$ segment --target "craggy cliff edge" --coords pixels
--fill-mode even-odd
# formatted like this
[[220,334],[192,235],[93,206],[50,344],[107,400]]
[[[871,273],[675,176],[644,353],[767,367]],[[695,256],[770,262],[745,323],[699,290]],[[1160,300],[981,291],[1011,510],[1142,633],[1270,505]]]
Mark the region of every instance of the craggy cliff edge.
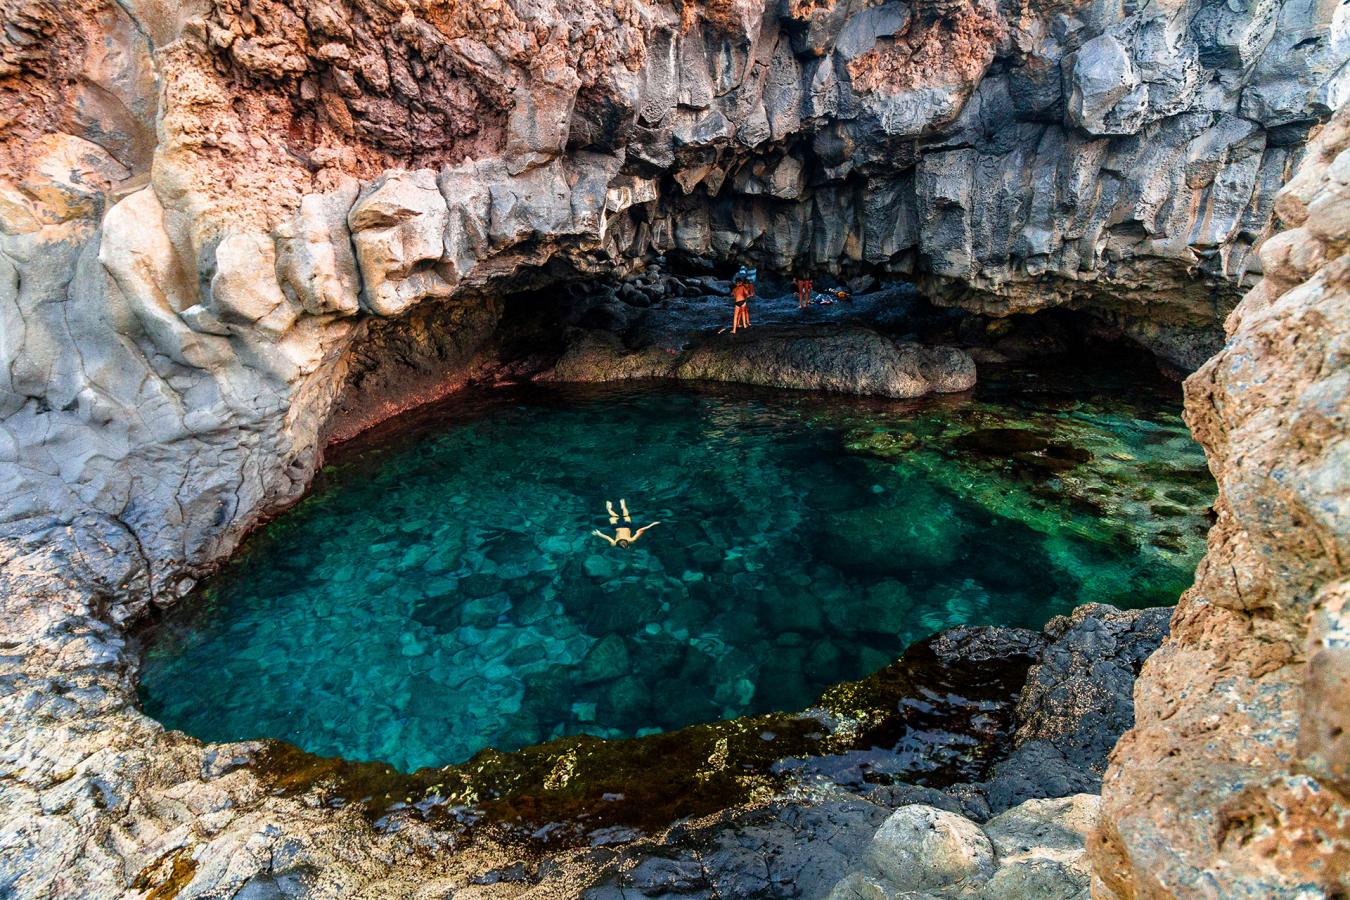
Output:
[[[176,867],[182,847],[212,844],[198,882],[236,886],[302,865],[333,888],[387,878],[393,844],[431,854],[434,834],[373,838],[356,814],[265,796],[248,771],[138,715],[122,627],[155,603],[173,603],[257,521],[300,496],[319,461],[326,424],[346,385],[380,385],[380,328],[403,329],[394,345],[450,388],[470,374],[506,291],[635,266],[648,251],[908,273],[935,299],[996,315],[1066,304],[1113,322],[1175,364],[1192,369],[1217,348],[1215,327],[1264,264],[1275,271],[1235,316],[1222,379],[1212,363],[1191,386],[1190,412],[1226,489],[1210,562],[1177,620],[1181,627],[1140,688],[1141,725],[1119,752],[1098,861],[1104,891],[1182,890],[1169,872],[1194,872],[1219,852],[1223,878],[1285,889],[1319,858],[1296,847],[1254,875],[1271,827],[1291,798],[1343,779],[1344,746],[1292,743],[1297,721],[1344,720],[1333,690],[1300,690],[1305,655],[1311,678],[1337,678],[1336,657],[1309,653],[1300,625],[1317,587],[1340,577],[1346,538],[1343,386],[1344,292],[1325,263],[1323,302],[1290,287],[1323,265],[1309,244],[1269,243],[1288,255],[1253,257],[1309,129],[1342,103],[1347,86],[1346,8],[1329,2],[1179,3],[1125,10],[1108,3],[715,1],[701,4],[595,0],[445,4],[409,0],[128,2],[0,0],[0,655],[0,886],[25,895],[81,896],[86,884],[119,891],[149,866]],[[1252,808],[1228,803],[1205,757],[1232,755],[1251,786]],[[1307,230],[1345,221],[1344,184],[1331,164],[1330,200],[1309,207]],[[1175,671],[1231,673],[1203,697],[1176,690]],[[1170,757],[1172,720],[1206,706],[1185,734],[1204,748]],[[1312,629],[1333,650],[1342,627],[1325,611]],[[1300,344],[1270,348],[1326,304]],[[1345,250],[1342,236],[1319,243],[1329,260]]]
[[1342,113],[1319,134],[1298,174],[1276,201],[1286,229],[1260,249],[1266,276],[1229,317],[1226,348],[1186,382],[1186,420],[1204,446],[1221,488],[1207,554],[1173,618],[1170,638],[1146,665],[1136,686],[1137,726],[1118,743],[1103,791],[1103,820],[1092,848],[1102,891],[1143,897],[1195,891],[1221,896],[1275,896],[1301,886],[1312,893],[1343,894],[1350,879],[1350,621],[1347,563],[1350,559],[1350,131],[1350,114]]

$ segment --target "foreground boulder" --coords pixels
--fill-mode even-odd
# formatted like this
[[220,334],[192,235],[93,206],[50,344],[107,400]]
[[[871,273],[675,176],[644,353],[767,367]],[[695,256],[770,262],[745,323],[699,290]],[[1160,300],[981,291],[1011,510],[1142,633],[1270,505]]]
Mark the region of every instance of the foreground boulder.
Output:
[[1081,794],[1054,800],[1029,800],[983,825],[923,804],[903,807],[891,815],[873,837],[863,866],[837,883],[828,900],[890,900],[901,897],[976,897],[994,900],[1068,900],[1088,897],[1089,876],[1085,850],[1086,838],[1098,820],[1099,798],[1091,794]]
[[986,834],[973,822],[958,815],[928,806],[914,805],[901,808],[891,815],[874,836],[868,852],[868,861],[892,886],[903,891],[935,890],[968,878],[988,877],[994,870],[994,850]]

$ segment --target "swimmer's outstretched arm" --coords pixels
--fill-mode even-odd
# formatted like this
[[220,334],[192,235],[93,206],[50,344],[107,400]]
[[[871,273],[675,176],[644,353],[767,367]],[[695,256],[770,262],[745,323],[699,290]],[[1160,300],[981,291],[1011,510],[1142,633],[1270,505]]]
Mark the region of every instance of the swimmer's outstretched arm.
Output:
[[594,530],[591,534],[606,540],[611,546],[615,546],[617,542],[616,539],[598,530]]
[[640,537],[644,532],[657,525],[662,524],[658,521],[655,521],[637,530],[634,534],[634,540]]

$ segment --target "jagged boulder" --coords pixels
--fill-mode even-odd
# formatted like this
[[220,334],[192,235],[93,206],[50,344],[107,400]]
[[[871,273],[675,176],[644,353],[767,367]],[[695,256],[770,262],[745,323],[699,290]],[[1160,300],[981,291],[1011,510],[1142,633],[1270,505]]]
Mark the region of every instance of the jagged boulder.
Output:
[[943,888],[961,880],[988,877],[995,868],[994,847],[978,825],[958,815],[931,807],[914,805],[901,808],[891,815],[874,836],[867,854],[868,861],[884,879],[900,891],[925,891]]

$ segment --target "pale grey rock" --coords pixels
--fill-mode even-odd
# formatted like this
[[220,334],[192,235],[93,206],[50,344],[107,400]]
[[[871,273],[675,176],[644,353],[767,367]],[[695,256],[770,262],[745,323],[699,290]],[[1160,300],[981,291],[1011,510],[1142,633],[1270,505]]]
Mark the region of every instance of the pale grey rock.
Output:
[[541,66],[530,80],[514,92],[514,102],[507,126],[507,138],[503,154],[509,172],[516,174],[553,158],[564,150],[569,133],[568,126],[573,114],[577,92],[581,85],[580,77],[558,59],[553,65]]
[[1006,865],[1002,865],[990,880],[980,886],[977,896],[986,900],[1087,900],[1090,896],[1090,879],[1086,873],[1075,871],[1058,863],[1041,859],[1033,859]]
[[164,211],[154,191],[146,188],[127,197],[110,210],[103,223],[103,235],[99,247],[99,262],[111,278],[111,287],[134,319],[135,326],[124,320],[124,328],[136,327],[146,335],[155,350],[182,365],[207,371],[216,371],[228,367],[231,354],[228,343],[213,335],[199,335],[178,318],[180,313],[199,304],[195,282],[183,268],[164,224]]
[[900,891],[919,891],[940,889],[963,880],[988,877],[995,869],[994,849],[989,839],[976,824],[958,815],[931,807],[914,804],[895,811],[877,831],[867,852],[867,860],[886,881]]
[[896,3],[869,5],[855,11],[843,22],[838,35],[833,41],[835,52],[847,60],[851,60],[874,48],[879,38],[892,36],[903,31],[910,21],[911,9],[907,5]]
[[285,334],[298,318],[300,312],[285,297],[276,279],[276,251],[270,236],[253,233],[228,234],[216,247],[216,271],[211,283],[209,312],[220,322],[229,325],[256,327],[265,334],[275,337]]
[[1088,897],[1091,876],[1086,857],[1086,840],[1098,821],[1100,798],[1093,794],[1082,794],[1054,800],[1031,800],[992,819],[982,827],[954,813],[922,805],[905,806],[893,813],[876,833],[861,866],[836,883],[828,896],[833,900],[890,900],[901,897],[988,898],[992,900],[1075,900]]
[[[860,872],[853,872],[835,885],[827,896],[827,900],[894,900],[898,892],[883,879]],[[914,897],[913,893],[907,892],[906,897]]]
[[1141,82],[1130,54],[1115,36],[1108,33],[1088,41],[1066,61],[1068,83],[1066,87],[1068,115],[1074,125],[1098,136],[1132,133],[1141,122],[1147,101],[1147,92],[1141,89]]
[[1088,897],[1091,878],[1090,866],[1086,857],[1086,841],[1098,822],[1100,797],[1094,794],[1079,794],[1055,800],[1030,800],[989,820],[983,827],[998,853],[999,869],[981,889],[980,896],[1005,900],[1017,900],[1043,897],[1064,900]]
[[535,169],[515,178],[492,179],[488,184],[491,214],[488,235],[494,246],[500,247],[516,243],[534,234],[544,237],[552,237],[565,233],[572,223],[570,190],[561,166],[557,163]]
[[1032,799],[1000,814],[984,824],[984,831],[993,844],[1001,866],[1031,858],[1046,859],[1068,865],[1079,865],[1089,835],[1096,826],[1100,807],[1100,795],[1084,793],[1056,799]]
[[448,217],[444,240],[443,260],[453,279],[463,280],[469,277],[478,261],[490,255],[490,222],[491,198],[486,178],[482,177],[474,164],[467,163],[459,167],[442,169],[438,177],[438,187],[447,205]]
[[1202,62],[1211,65],[1243,70],[1257,60],[1270,42],[1276,30],[1280,4],[1274,0],[1255,0],[1255,2],[1239,4],[1204,4],[1197,12],[1191,22],[1190,33],[1197,44]]
[[354,315],[359,311],[360,277],[352,244],[346,225],[347,215],[358,195],[359,183],[353,178],[348,183],[333,193],[304,196],[292,222],[278,227],[277,234],[277,270],[286,295],[310,314]]
[[[1236,39],[1237,46],[1246,46],[1251,68],[1243,87],[1237,113],[1262,123],[1267,128],[1309,122],[1341,108],[1350,97],[1350,33],[1334,19],[1328,20],[1317,14],[1314,2],[1300,2],[1288,4],[1257,3],[1251,10],[1251,25],[1245,37]],[[1248,17],[1239,14],[1234,23],[1240,26]]]
[[638,845],[622,850],[608,870],[580,895],[590,900],[607,900],[631,896],[824,898],[846,874],[851,862],[863,853],[888,812],[855,796],[811,796],[794,800],[779,799],[748,809],[734,811],[712,823],[688,823],[675,827],[658,846]]
[[443,254],[449,212],[434,175],[429,169],[412,172],[396,171],[381,177],[364,190],[348,215],[348,222],[364,282],[364,308],[379,316],[397,316],[425,299],[449,297],[454,287],[436,270]]

